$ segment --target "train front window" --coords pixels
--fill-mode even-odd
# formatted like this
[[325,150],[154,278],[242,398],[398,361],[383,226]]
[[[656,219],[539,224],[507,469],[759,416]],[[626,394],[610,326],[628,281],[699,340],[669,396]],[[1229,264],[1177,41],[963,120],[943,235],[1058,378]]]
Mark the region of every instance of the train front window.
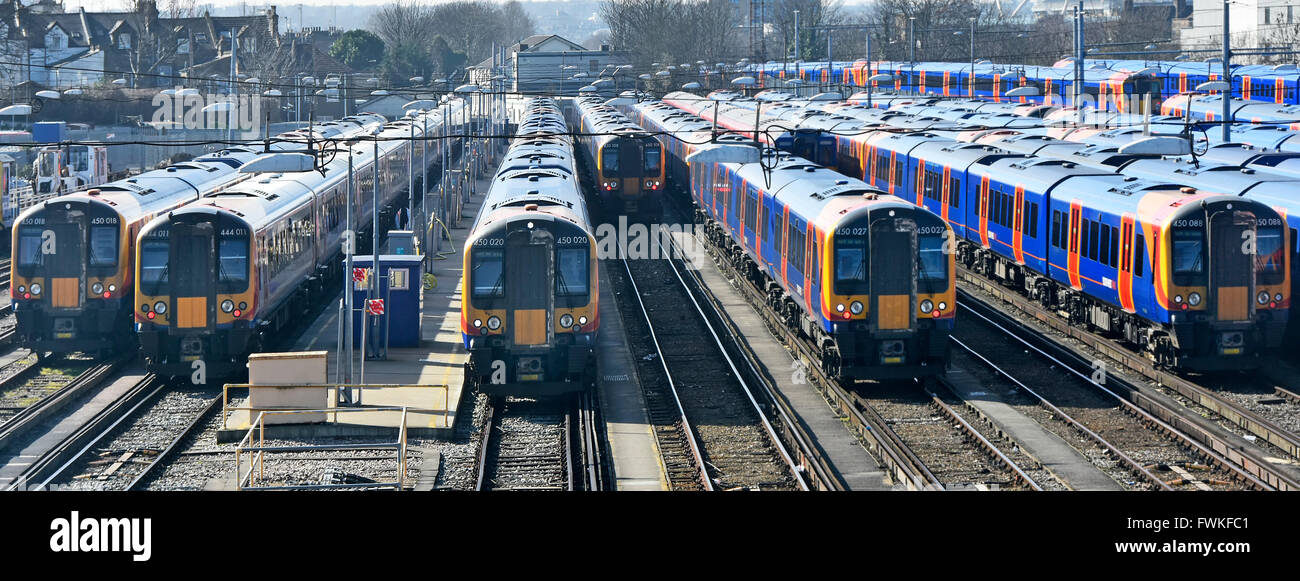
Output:
[[229,293],[238,293],[247,289],[249,277],[249,241],[244,238],[223,238],[219,241],[218,258],[218,292]]
[[1274,285],[1282,283],[1285,275],[1284,270],[1284,247],[1281,227],[1266,227],[1257,229],[1256,238],[1257,243],[1255,260],[1256,280],[1257,284],[1264,285]]
[[1204,283],[1205,266],[1204,255],[1204,232],[1198,228],[1180,228],[1172,230],[1173,245],[1171,255],[1171,265],[1174,278],[1174,284],[1181,286],[1191,286]]
[[657,145],[652,145],[644,148],[645,158],[644,166],[646,175],[657,175],[660,171],[660,166],[661,148]]
[[116,266],[118,257],[118,236],[119,232],[117,226],[91,226],[90,233],[89,265],[110,267]]
[[581,247],[577,248],[561,248],[557,250],[558,258],[556,285],[556,296],[585,296],[588,292],[588,285],[589,273],[588,269],[589,255],[587,248]]
[[482,298],[499,297],[504,296],[504,272],[503,263],[504,251],[499,249],[481,249],[474,252],[471,259],[471,280],[472,298]]
[[837,235],[835,239],[834,292],[839,295],[867,294],[869,290],[867,279],[867,241],[866,236]]
[[169,279],[168,272],[169,248],[167,239],[147,240],[141,244],[140,253],[140,283],[141,293],[145,295],[157,295],[164,294]]
[[944,251],[945,235],[926,235],[919,238],[918,271],[919,292],[926,293],[939,293],[947,290],[948,282],[948,265],[947,256]]
[[18,267],[23,268],[35,267],[42,265],[41,245],[42,229],[38,227],[24,227],[19,229]]
[[612,142],[605,145],[601,151],[601,161],[602,175],[605,177],[617,177],[620,171],[619,154],[619,150],[617,142]]

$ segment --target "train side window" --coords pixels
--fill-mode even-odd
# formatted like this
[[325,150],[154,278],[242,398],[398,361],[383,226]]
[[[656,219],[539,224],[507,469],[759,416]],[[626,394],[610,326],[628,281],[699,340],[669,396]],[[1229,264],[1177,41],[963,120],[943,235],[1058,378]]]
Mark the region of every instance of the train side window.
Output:
[[1102,223],[1100,227],[1100,232],[1101,236],[1100,240],[1098,261],[1103,264],[1110,265],[1111,227]]
[[1090,259],[1096,261],[1098,256],[1099,230],[1099,223],[1094,221],[1089,221],[1089,241],[1088,254]]
[[954,210],[960,207],[961,193],[960,179],[953,177],[950,182],[949,197],[949,203]]
[[1079,245],[1074,252],[1078,252],[1086,256],[1088,247],[1089,235],[1088,223],[1080,218],[1078,227],[1079,233]]
[[1118,231],[1112,227],[1107,228],[1111,231],[1110,244],[1110,259],[1109,263],[1112,268],[1117,266],[1118,257],[1120,253],[1119,248],[1119,243],[1120,237]]
[[1039,205],[1035,202],[1031,202],[1028,204],[1029,208],[1028,218],[1029,222],[1029,236],[1035,238],[1037,237],[1038,209]]
[[1139,277],[1144,277],[1144,257],[1146,253],[1145,246],[1144,234],[1138,234],[1136,241],[1134,255],[1134,274]]
[[812,285],[820,285],[820,273],[821,265],[819,247],[819,242],[816,240],[814,232],[814,238],[812,244],[812,251],[811,255],[812,262],[810,270],[812,271]]
[[1060,239],[1061,235],[1061,212],[1057,210],[1053,210],[1052,214],[1051,239],[1053,247],[1061,248],[1062,246]]

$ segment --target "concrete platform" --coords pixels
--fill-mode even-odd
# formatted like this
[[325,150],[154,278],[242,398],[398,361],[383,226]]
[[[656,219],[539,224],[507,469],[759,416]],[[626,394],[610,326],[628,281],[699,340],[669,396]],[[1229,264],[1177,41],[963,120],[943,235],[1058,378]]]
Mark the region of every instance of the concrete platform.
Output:
[[1058,436],[1004,402],[995,394],[984,391],[978,380],[967,371],[955,367],[946,374],[949,382],[962,398],[969,402],[991,422],[1020,444],[1024,452],[1036,460],[1046,469],[1074,490],[1123,490],[1122,486],[1104,473],[1085,457]]
[[605,428],[613,482],[616,490],[655,491],[670,490],[655,436],[651,428],[634,360],[630,351],[619,309],[614,297],[603,260],[599,269],[601,330],[597,341],[598,391]]
[[688,249],[689,268],[696,269],[712,294],[718,299],[728,317],[734,321],[741,334],[740,338],[759,359],[759,364],[774,381],[779,395],[787,401],[806,430],[813,435],[814,443],[829,461],[832,469],[850,490],[891,490],[886,481],[886,474],[812,385],[793,381],[792,369],[795,361],[783,344],[772,335],[754,309],[721,273],[705,250],[706,242],[693,240],[691,233],[674,234],[680,247]]
[[[428,411],[408,412],[408,437],[450,437],[455,427],[457,409],[463,393],[468,352],[464,349],[459,327],[463,267],[461,253],[465,238],[484,197],[489,182],[485,180],[478,183],[478,193],[464,201],[463,219],[448,224],[452,242],[442,241],[443,259],[430,260],[438,285],[424,292],[422,298],[421,344],[415,348],[389,348],[387,360],[366,360],[364,379],[361,374],[360,350],[354,350],[353,368],[355,383],[385,386],[362,391],[361,407],[404,406]],[[378,410],[374,412],[330,414],[338,419],[315,423],[266,425],[267,437],[303,438],[331,436],[384,437],[392,434],[401,414]],[[342,297],[340,293],[294,345],[293,351],[327,351],[327,377],[333,382],[340,362],[338,350],[339,314],[337,306]],[[220,442],[237,441],[249,430],[252,415],[247,409],[230,412],[217,436]]]

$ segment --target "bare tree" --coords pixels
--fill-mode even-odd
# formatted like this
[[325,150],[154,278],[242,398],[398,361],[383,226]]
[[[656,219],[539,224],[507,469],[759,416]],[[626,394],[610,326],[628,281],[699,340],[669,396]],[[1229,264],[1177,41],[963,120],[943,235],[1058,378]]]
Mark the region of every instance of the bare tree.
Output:
[[618,49],[628,51],[635,64],[643,67],[655,62],[678,64],[704,60],[710,64],[739,55],[745,49],[737,44],[736,24],[738,17],[728,0],[603,0],[598,7],[599,16],[610,26],[610,42]]

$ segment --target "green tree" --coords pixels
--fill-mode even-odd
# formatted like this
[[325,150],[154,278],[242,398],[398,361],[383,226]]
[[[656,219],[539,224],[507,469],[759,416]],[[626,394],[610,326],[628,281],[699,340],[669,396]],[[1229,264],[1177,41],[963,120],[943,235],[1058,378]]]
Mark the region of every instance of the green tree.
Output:
[[341,37],[332,44],[329,54],[353,69],[366,69],[371,61],[378,61],[384,58],[385,52],[385,43],[375,34],[365,30],[357,29],[345,32]]

